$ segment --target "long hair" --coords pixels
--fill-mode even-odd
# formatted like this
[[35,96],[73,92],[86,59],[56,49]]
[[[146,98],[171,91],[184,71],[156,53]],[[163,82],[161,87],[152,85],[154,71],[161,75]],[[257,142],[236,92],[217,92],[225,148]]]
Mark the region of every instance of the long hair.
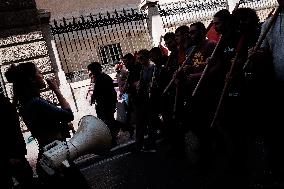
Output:
[[16,65],[12,64],[5,73],[5,77],[7,78],[7,81],[13,84],[13,102],[16,106],[20,106],[25,102],[33,97],[37,96],[41,96],[38,88],[36,85],[35,81],[35,77],[37,69],[34,63],[28,62],[27,63],[23,63],[16,66]]

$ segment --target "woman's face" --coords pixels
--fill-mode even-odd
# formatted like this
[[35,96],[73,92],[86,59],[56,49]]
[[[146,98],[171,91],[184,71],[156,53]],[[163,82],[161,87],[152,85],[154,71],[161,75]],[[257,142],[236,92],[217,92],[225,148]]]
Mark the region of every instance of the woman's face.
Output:
[[34,78],[36,85],[39,89],[42,89],[46,87],[46,86],[43,75],[42,74],[41,72],[37,67],[36,71],[35,78]]

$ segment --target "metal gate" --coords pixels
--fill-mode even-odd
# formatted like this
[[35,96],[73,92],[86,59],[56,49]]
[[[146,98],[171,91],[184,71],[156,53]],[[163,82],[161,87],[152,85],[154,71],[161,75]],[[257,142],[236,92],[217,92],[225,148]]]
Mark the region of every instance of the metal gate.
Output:
[[82,16],[75,18],[64,18],[60,20],[54,20],[51,24],[51,28],[55,41],[62,66],[68,81],[71,82],[80,81],[86,79],[88,75],[86,68],[89,63],[95,61],[101,62],[106,71],[110,69],[115,61],[120,59],[125,53],[134,53],[144,48],[148,49],[152,47],[151,38],[147,26],[147,17],[144,13],[139,11],[136,9],[122,9],[124,10],[96,14],[95,15],[91,14],[87,16]]
[[[163,25],[165,32],[169,31],[174,32],[176,28],[182,25],[188,25],[194,22],[200,21],[207,25],[211,22],[214,14],[218,11],[222,9],[228,9],[228,4],[227,0],[195,0],[193,1],[181,1],[172,3],[162,4],[158,5],[159,12],[161,17],[162,17]],[[277,6],[277,0],[243,0],[239,7],[248,7],[256,10],[259,17],[261,21],[264,21],[272,8]]]

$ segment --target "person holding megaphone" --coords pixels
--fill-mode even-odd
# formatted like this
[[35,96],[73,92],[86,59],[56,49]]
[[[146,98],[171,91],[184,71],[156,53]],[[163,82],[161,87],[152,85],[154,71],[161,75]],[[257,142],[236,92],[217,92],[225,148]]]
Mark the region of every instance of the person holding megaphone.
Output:
[[[69,104],[60,92],[57,81],[52,79],[48,79],[45,81],[42,74],[35,64],[31,62],[28,62],[17,65],[12,64],[5,73],[5,75],[8,81],[13,84],[13,103],[17,106],[25,124],[30,131],[33,137],[37,140],[39,149],[38,160],[40,159],[43,153],[43,148],[50,143],[56,140],[65,141],[66,139],[62,130],[72,130],[69,123],[75,118]],[[53,91],[57,98],[59,103],[60,108],[55,104],[43,98],[40,94],[42,89],[46,88],[46,81],[49,88]],[[37,173],[40,178],[46,178],[45,172],[44,172],[39,164],[37,160]]]

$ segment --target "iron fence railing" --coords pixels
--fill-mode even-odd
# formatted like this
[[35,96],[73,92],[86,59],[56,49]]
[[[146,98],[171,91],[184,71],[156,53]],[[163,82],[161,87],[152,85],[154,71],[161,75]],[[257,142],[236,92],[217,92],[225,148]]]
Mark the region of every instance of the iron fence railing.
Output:
[[[180,1],[172,3],[162,4],[158,4],[158,8],[161,18],[162,16],[163,25],[165,32],[173,31],[179,26],[184,25],[188,25],[194,22],[198,21],[202,21],[206,26],[212,20],[212,16],[218,11],[222,9],[228,9],[228,0],[193,0],[191,1]],[[265,19],[270,9],[278,5],[276,0],[242,0],[240,6],[241,7],[249,7],[256,10],[262,22]]]
[[267,17],[272,8],[276,7],[278,4],[276,0],[243,0],[243,3],[240,4],[240,7],[248,7],[256,10],[261,22],[263,22]]
[[87,66],[90,62],[95,61],[101,62],[103,66],[109,68],[106,64],[111,65],[117,60],[119,60],[124,54],[129,52],[133,53],[143,48],[151,48],[151,38],[147,26],[147,15],[136,9],[122,9],[124,10],[96,14],[92,14],[75,18],[55,20],[51,23],[51,30],[54,37],[62,66],[69,81],[76,81],[85,79],[88,75],[86,69]]
[[210,20],[215,12],[222,9],[228,8],[228,5],[227,0],[196,0],[192,1],[181,1],[172,3],[164,4],[159,4],[158,6],[159,12],[163,22],[163,26],[166,32],[170,31],[174,31],[178,26],[183,25],[187,25],[194,22],[199,21],[203,21]]

